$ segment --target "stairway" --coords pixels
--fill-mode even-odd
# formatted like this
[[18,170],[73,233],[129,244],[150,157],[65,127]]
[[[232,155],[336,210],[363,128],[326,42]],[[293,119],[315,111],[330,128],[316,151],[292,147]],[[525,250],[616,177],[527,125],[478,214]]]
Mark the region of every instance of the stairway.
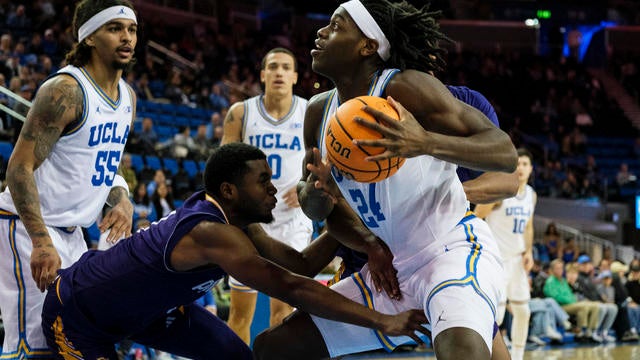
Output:
[[615,99],[615,100],[623,111],[626,117],[628,118],[635,128],[640,129],[640,106],[631,95],[630,96],[618,80],[609,73],[603,69],[589,68],[589,73],[601,82],[605,91],[609,97]]

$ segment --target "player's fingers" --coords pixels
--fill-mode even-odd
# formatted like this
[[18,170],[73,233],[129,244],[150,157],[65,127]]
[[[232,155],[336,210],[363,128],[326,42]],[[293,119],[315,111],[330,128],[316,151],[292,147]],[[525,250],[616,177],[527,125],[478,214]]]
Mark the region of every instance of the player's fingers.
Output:
[[406,334],[412,339],[419,345],[424,345],[424,341],[418,336],[414,333],[413,332],[409,334]]
[[390,151],[386,151],[382,153],[377,155],[365,157],[365,161],[369,161],[373,162],[377,161],[384,160],[399,156],[400,155]]
[[388,95],[387,100],[391,105],[398,113],[401,119],[402,119],[403,115],[404,115],[408,112],[404,106],[399,102],[394,99],[390,96],[389,97]]
[[[366,106],[362,108],[365,112],[373,116],[377,120],[383,124],[387,126],[392,128],[396,128],[399,126],[398,121],[386,114],[370,106]],[[358,117],[353,118],[360,124],[362,124],[367,121],[361,118],[358,122]],[[379,125],[369,121],[368,124],[374,124]]]
[[101,232],[105,232],[107,229],[111,228],[115,220],[115,217],[112,212],[108,212],[105,216],[100,223],[98,227]]
[[398,127],[397,121],[394,121],[394,123],[387,121],[381,121],[380,124],[375,122],[365,120],[365,119],[355,116],[354,121],[361,126],[368,128],[380,133],[385,137],[390,137],[394,136],[393,129]]

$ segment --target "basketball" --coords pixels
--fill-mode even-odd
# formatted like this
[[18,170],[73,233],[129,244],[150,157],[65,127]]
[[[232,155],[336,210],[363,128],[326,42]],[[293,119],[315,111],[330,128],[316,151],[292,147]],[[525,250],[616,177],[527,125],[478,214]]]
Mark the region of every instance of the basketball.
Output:
[[371,96],[361,96],[349,100],[340,106],[330,120],[325,136],[328,158],[339,171],[346,177],[359,182],[370,183],[381,181],[393,175],[403,164],[405,159],[398,157],[376,161],[365,161],[366,157],[380,154],[384,152],[384,148],[361,146],[353,144],[352,139],[380,139],[384,137],[378,132],[360,125],[354,121],[354,117],[361,117],[367,121],[378,122],[374,117],[362,110],[365,104],[397,120],[399,116],[395,109],[383,98]]

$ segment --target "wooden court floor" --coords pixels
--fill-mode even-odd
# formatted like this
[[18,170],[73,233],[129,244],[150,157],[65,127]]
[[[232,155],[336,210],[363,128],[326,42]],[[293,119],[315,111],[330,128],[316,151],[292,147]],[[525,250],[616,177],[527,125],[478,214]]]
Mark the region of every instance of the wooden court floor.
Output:
[[[589,346],[581,345],[582,346],[543,347],[525,352],[524,360],[640,360],[640,344],[613,344]],[[386,359],[405,360],[428,359],[436,359],[430,350],[425,352],[401,352],[388,354],[379,352],[347,356],[340,358],[344,360],[369,359]]]

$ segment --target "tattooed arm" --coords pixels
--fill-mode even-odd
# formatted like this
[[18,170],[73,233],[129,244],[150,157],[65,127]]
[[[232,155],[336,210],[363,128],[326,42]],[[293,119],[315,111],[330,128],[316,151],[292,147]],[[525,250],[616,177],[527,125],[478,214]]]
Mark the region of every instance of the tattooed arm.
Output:
[[7,173],[7,184],[11,190],[11,194],[19,216],[23,223],[32,241],[31,267],[33,278],[42,292],[56,276],[56,272],[61,267],[61,260],[52,242],[42,218],[39,195],[34,178],[34,172],[49,155],[65,127],[73,121],[81,117],[83,106],[83,97],[80,87],[74,79],[64,74],[53,78],[44,83],[39,90],[27,117],[8,164]]
[[232,105],[227,114],[224,120],[224,126],[223,137],[221,141],[220,145],[223,145],[234,142],[241,142],[242,140],[243,123],[244,111],[245,111],[243,102],[237,102]]

